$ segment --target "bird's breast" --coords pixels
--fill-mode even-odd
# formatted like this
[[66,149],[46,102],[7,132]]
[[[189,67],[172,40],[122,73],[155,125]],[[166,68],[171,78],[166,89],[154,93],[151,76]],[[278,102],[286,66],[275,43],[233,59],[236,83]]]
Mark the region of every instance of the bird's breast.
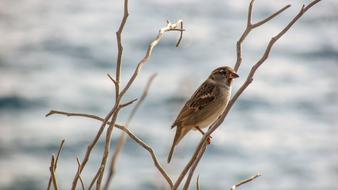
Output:
[[220,89],[221,91],[222,92],[218,95],[213,103],[209,105],[209,108],[204,111],[209,112],[207,113],[203,114],[208,116],[206,117],[201,119],[197,124],[200,128],[205,128],[207,127],[215,121],[216,121],[218,117],[222,114],[226,107],[229,101],[230,97],[230,90],[228,89]]

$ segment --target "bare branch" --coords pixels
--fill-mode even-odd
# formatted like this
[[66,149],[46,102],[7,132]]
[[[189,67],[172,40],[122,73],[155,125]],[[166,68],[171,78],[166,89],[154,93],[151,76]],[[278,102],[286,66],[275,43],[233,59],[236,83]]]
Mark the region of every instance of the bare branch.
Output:
[[209,143],[205,142],[201,150],[200,151],[198,158],[196,159],[192,165],[190,171],[189,169],[189,174],[186,180],[183,190],[187,190],[189,189],[189,185],[191,181],[191,180],[196,168],[204,153],[208,144]]
[[122,58],[123,53],[122,38],[122,33],[125,25],[127,21],[129,15],[128,8],[128,0],[124,0],[124,14],[119,27],[118,32],[117,30],[116,35],[118,50],[116,70],[116,77],[115,77],[117,86],[116,84],[115,87],[117,88],[115,89],[116,95],[116,99],[118,99],[119,93],[119,88],[121,72]]
[[249,4],[247,20],[247,24],[246,28],[239,39],[236,44],[236,56],[237,58],[236,63],[234,69],[236,71],[238,71],[239,67],[242,62],[242,44],[245,39],[248,35],[253,29],[262,25],[269,21],[287,9],[292,5],[287,5],[281,9],[265,19],[261,21],[254,24],[252,24],[252,12],[254,0],[251,0],[250,4]]
[[[102,123],[99,129],[99,130],[93,140],[88,146],[84,157],[79,168],[79,169],[74,178],[73,181],[71,189],[74,190],[76,190],[77,182],[85,166],[89,159],[91,152],[98,141],[108,121],[111,117],[117,110],[117,106],[115,103],[115,105],[102,121]],[[46,116],[53,114],[58,113],[56,112],[51,112]],[[85,114],[80,114],[83,115],[87,115]],[[76,115],[79,116],[81,115]],[[70,116],[69,114],[68,116]],[[60,112],[59,113],[60,115]]]
[[[263,55],[252,68],[250,72],[247,77],[246,81],[244,83],[232,98],[229,102],[226,108],[220,117],[210,126],[208,131],[204,134],[197,147],[192,157],[186,166],[183,170],[181,174],[185,173],[184,174],[182,178],[178,178],[178,179],[175,183],[173,190],[177,189],[182,179],[190,168],[196,159],[198,159],[203,155],[199,155],[200,150],[203,148],[203,145],[206,140],[223,122],[226,116],[235,102],[238,98],[249,85],[253,80],[253,77],[256,71],[264,62],[268,57],[271,50],[275,42],[290,29],[293,24],[310,8],[314,5],[320,1],[321,0],[314,0],[314,1],[309,4],[309,5],[302,7],[300,11],[290,22],[282,31],[272,38],[268,44],[266,49]],[[240,64],[241,63],[239,63],[238,68]]]
[[199,180],[199,176],[198,174],[196,181],[196,189],[199,190],[200,190]]
[[[59,147],[56,158],[53,162],[53,173],[56,171],[57,167],[57,165],[59,157],[64,145],[65,139],[62,139],[62,140]],[[53,181],[53,176],[51,175],[49,179],[48,185],[47,189],[49,190],[51,185],[52,179]],[[52,158],[53,160],[53,157]]]
[[77,180],[84,166],[89,158],[91,151],[102,133],[104,128],[108,122],[109,118],[112,117],[111,121],[111,125],[109,127],[107,131],[104,151],[102,160],[96,176],[92,179],[91,187],[93,184],[93,182],[97,181],[97,189],[100,189],[100,187],[104,171],[105,165],[109,152],[111,138],[113,127],[119,111],[119,108],[121,108],[120,101],[122,97],[118,94],[120,94],[120,80],[122,60],[123,48],[121,40],[121,36],[129,14],[128,9],[128,0],[124,0],[124,15],[121,22],[118,30],[116,33],[118,52],[116,67],[116,81],[109,75],[107,76],[115,83],[115,104],[111,111],[107,115],[101,127],[92,143],[88,146],[86,154],[84,161],[86,161],[81,166],[79,171],[75,177],[73,183],[72,190],[76,189]]
[[235,185],[234,184],[230,190],[236,190],[236,188],[242,185],[251,181],[252,181],[258,177],[259,177],[262,175],[259,173],[247,179],[241,181]]
[[292,6],[289,4],[285,6],[278,11],[273,14],[270,16],[261,21],[258,22],[254,24],[252,24],[252,28],[255,28],[260,26],[264,24],[272,19],[276,16],[278,15],[290,7]]
[[[107,180],[105,184],[104,189],[107,190],[115,173],[115,168],[118,157],[120,154],[126,141],[126,133],[122,133],[119,139],[112,157],[111,161],[109,174]],[[154,75],[151,75],[141,96],[139,100],[136,104],[128,118],[126,124],[125,123],[125,128],[128,128],[129,125],[136,112],[146,97],[149,91],[150,85],[151,87],[152,82],[156,76],[156,74],[152,74]]]
[[[138,137],[131,132],[130,130],[125,127],[121,125],[115,124],[115,127],[123,131],[132,139],[138,144],[148,151],[150,154],[156,167],[162,175],[165,178],[171,188],[173,185],[173,183],[171,179],[159,162],[154,150],[148,145],[144,142]],[[74,113],[57,111],[53,110],[55,111],[51,114],[49,115],[56,114],[68,116],[76,116],[88,118],[93,119],[100,121],[104,121],[104,119],[94,115],[78,113]],[[112,124],[108,122],[107,125],[108,125]]]
[[114,79],[113,78],[110,74],[107,74],[107,75],[114,84],[115,86],[118,85],[119,85],[117,81]]
[[58,190],[59,189],[58,186],[56,177],[55,172],[56,165],[54,164],[56,163],[55,159],[55,155],[53,153],[51,160],[50,170],[52,182],[55,190]]
[[252,12],[254,0],[251,0],[249,6],[248,10],[247,23],[247,27],[250,27],[251,26],[252,18]]
[[[202,146],[203,146],[201,149],[200,148],[198,153],[201,152],[202,154],[196,154],[196,155],[194,154],[190,161],[188,163],[183,170],[177,179],[172,189],[173,190],[179,189],[178,188],[179,186],[182,181],[189,170],[194,164],[196,160],[200,160],[200,157],[203,155],[204,151],[201,151],[203,148],[207,146],[207,140],[205,139],[203,144],[202,142]],[[198,161],[197,162],[198,164]]]
[[101,173],[102,169],[103,171],[103,167],[102,165],[99,169],[99,173],[98,171],[97,173],[90,184],[89,188],[87,189],[90,190],[91,190],[96,181]]
[[[148,47],[147,51],[144,57],[138,64],[134,72],[126,85],[122,91],[121,90],[120,96],[123,96],[130,87],[136,78],[139,72],[143,66],[150,58],[152,54],[153,48],[159,43],[163,36],[165,32],[172,31],[176,30],[180,25],[181,27],[182,20],[180,20],[173,24],[172,24],[169,22],[167,22],[167,26],[161,29],[160,29],[159,33],[155,39],[155,40],[150,43]],[[182,29],[181,33],[183,31]]]
[[78,113],[73,113],[61,111],[55,110],[51,110],[47,115],[46,113],[46,117],[56,114],[61,115],[63,115],[68,117],[72,116],[85,117],[90,118],[101,121],[104,121],[104,119],[102,119],[102,118],[95,115],[88,114]]
[[128,106],[138,100],[136,99],[138,98],[134,99],[125,103],[119,105],[121,106],[118,107],[122,108]]
[[[81,175],[79,175],[80,182],[82,187],[82,190],[85,190],[84,182],[83,181]],[[81,165],[78,157],[76,158],[78,166],[78,172]]]
[[[183,35],[183,31],[185,31],[183,28],[183,22],[181,22],[180,27],[179,31],[180,29],[180,35],[179,39],[176,44],[176,47],[178,47],[182,39]],[[173,29],[173,31],[176,30],[178,29]]]

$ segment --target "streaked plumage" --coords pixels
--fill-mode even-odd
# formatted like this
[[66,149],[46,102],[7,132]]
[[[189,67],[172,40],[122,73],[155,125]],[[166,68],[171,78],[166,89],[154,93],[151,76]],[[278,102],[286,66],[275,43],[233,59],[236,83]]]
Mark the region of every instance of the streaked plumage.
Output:
[[228,103],[231,93],[231,82],[233,78],[237,78],[238,76],[232,68],[227,66],[216,68],[208,78],[195,92],[192,96],[186,103],[178,115],[177,118],[171,127],[172,129],[177,125],[176,133],[174,139],[168,158],[168,164],[170,161],[175,147],[186,134],[192,129],[196,129],[198,126],[200,129],[208,127],[211,123],[215,121],[218,117],[224,110]]

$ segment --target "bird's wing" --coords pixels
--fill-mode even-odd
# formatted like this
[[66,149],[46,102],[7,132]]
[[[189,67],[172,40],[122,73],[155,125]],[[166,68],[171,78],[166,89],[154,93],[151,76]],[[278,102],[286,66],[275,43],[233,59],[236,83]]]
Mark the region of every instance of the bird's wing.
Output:
[[215,93],[212,92],[215,90],[215,85],[211,85],[210,86],[209,81],[205,81],[195,92],[190,99],[189,99],[180,112],[177,118],[172,126],[172,128],[193,114],[201,110],[202,109],[207,105],[213,101],[214,101],[215,97]]

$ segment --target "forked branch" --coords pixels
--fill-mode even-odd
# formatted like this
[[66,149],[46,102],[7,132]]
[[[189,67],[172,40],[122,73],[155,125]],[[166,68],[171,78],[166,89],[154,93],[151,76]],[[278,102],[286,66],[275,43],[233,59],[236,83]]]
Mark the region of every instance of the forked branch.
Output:
[[55,172],[56,172],[58,162],[59,158],[60,155],[64,145],[65,140],[63,139],[60,144],[56,157],[55,158],[54,154],[52,155],[50,169],[50,173],[51,173],[48,184],[47,190],[49,190],[51,186],[51,183],[53,183],[54,189],[57,190],[58,190],[58,186]]
[[260,21],[253,24],[252,21],[252,13],[254,0],[251,0],[248,10],[247,23],[246,28],[239,39],[236,44],[236,56],[237,58],[236,63],[234,69],[237,72],[242,61],[242,44],[243,42],[251,31],[256,28],[264,24],[280,14],[291,6],[290,4],[285,6],[278,11],[274,13],[268,17]]

